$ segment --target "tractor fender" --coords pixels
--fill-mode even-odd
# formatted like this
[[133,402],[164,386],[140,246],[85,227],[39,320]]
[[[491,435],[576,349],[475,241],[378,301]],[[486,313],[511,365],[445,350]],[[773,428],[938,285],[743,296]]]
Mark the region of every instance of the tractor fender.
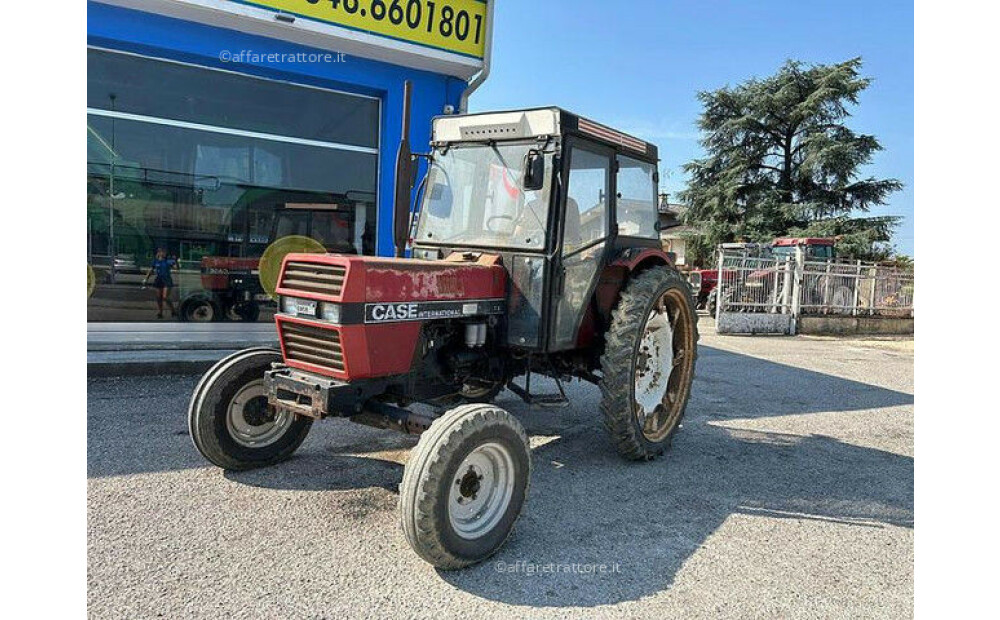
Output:
[[617,253],[607,264],[601,272],[594,294],[592,306],[588,308],[585,319],[588,329],[602,331],[610,324],[611,313],[628,281],[638,273],[651,267],[660,266],[674,267],[674,262],[669,254],[661,249],[645,247],[647,248],[626,248]]
[[624,267],[629,274],[653,266],[662,265],[674,268],[674,261],[668,253],[658,248],[628,248],[619,252],[611,261],[607,267]]

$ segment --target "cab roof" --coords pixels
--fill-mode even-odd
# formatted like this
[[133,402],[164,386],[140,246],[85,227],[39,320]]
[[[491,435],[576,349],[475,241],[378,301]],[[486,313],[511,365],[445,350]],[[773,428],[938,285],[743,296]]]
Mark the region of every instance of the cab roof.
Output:
[[810,237],[808,238],[778,238],[774,240],[772,245],[777,246],[795,246],[804,245],[827,246],[831,246],[835,244],[835,240],[831,238],[816,238]]
[[465,142],[520,140],[547,137],[560,137],[573,134],[581,135],[628,155],[655,162],[658,158],[657,146],[640,139],[557,107],[531,109],[489,112],[435,117],[432,124],[432,143],[437,144]]

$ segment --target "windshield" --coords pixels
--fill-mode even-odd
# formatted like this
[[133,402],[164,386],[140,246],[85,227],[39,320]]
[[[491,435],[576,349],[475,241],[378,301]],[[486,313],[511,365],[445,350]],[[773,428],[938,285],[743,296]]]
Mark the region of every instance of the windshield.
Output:
[[[825,260],[833,258],[833,246],[829,245],[804,245],[804,254],[806,259],[814,259]],[[796,246],[775,246],[772,251],[774,255],[779,258],[784,258],[787,256],[795,256]]]
[[529,249],[544,249],[545,234],[551,185],[552,154],[545,154],[544,186],[539,191],[523,190],[521,180],[526,155],[536,143],[487,145],[483,144],[458,145],[447,149],[444,154],[436,152],[426,181],[415,242],[465,246],[478,246]]

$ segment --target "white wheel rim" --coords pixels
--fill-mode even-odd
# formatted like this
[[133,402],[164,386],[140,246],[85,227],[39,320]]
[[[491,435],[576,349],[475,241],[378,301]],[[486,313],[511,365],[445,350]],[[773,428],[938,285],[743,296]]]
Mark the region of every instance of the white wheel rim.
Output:
[[668,389],[670,378],[674,367],[673,330],[666,307],[653,309],[647,318],[636,359],[634,381],[634,399],[638,407],[642,421],[662,406]]
[[192,319],[196,322],[210,322],[214,317],[214,310],[210,304],[205,303],[197,306],[191,313]]
[[226,418],[229,434],[236,443],[248,448],[261,448],[272,444],[282,437],[293,421],[293,416],[283,410],[274,415],[267,411],[267,396],[264,379],[257,379],[243,386],[234,396],[229,405]]
[[491,532],[501,520],[510,505],[514,488],[514,462],[509,450],[501,444],[491,442],[477,447],[461,463],[452,482],[448,502],[448,512],[450,523],[456,534],[465,539],[477,539]]

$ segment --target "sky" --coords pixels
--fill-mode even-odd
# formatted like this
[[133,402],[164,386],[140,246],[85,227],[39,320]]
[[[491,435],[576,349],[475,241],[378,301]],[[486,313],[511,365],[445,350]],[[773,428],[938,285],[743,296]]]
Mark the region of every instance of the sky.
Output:
[[772,74],[788,59],[827,64],[859,56],[864,60],[862,74],[873,79],[846,123],[856,131],[875,135],[885,148],[861,174],[901,180],[906,188],[892,195],[887,205],[872,208],[872,215],[898,215],[904,218],[893,239],[897,252],[913,256],[913,2],[840,0],[836,2],[759,0],[745,2],[640,0],[498,0],[495,18],[491,75],[470,100],[470,112],[557,105],[659,145],[661,189],[674,196],[686,186],[682,164],[702,155],[697,124],[701,108],[696,93]]

